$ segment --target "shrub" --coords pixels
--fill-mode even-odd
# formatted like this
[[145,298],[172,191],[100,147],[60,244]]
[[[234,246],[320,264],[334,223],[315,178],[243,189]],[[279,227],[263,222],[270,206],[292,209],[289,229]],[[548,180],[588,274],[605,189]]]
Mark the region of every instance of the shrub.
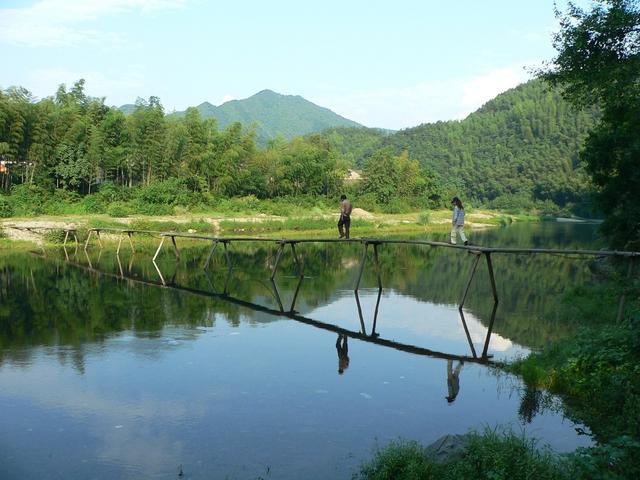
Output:
[[4,196],[0,196],[0,218],[7,218],[13,216],[14,210],[9,198],[8,198]]
[[87,213],[104,213],[106,210],[106,205],[103,201],[101,197],[97,195],[88,195],[83,198],[81,203],[83,210]]
[[21,215],[28,216],[39,215],[44,213],[43,205],[48,195],[49,195],[47,191],[34,185],[23,184],[21,185],[14,185],[11,189],[11,201],[13,205],[14,215]]
[[423,212],[418,215],[417,224],[425,226],[430,223],[431,218],[430,216],[430,212],[426,211],[427,212]]
[[65,236],[65,232],[61,229],[56,229],[52,230],[48,230],[43,233],[43,237],[46,242],[58,244],[63,243]]
[[112,217],[124,217],[128,216],[131,212],[130,208],[121,202],[117,202],[107,207],[107,214]]
[[174,178],[149,185],[138,190],[137,194],[137,198],[139,205],[161,204],[164,205],[181,205],[185,206],[199,203],[199,195],[190,190],[185,180]]

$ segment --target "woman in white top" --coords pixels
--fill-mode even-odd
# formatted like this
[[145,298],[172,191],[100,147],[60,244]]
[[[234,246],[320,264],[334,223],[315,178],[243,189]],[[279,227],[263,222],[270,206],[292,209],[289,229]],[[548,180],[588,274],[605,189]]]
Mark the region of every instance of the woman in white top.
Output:
[[453,210],[452,225],[450,243],[456,245],[456,237],[458,233],[461,239],[464,243],[464,245],[468,245],[467,239],[464,233],[464,216],[465,216],[463,204],[457,196],[452,199],[452,203],[454,206]]

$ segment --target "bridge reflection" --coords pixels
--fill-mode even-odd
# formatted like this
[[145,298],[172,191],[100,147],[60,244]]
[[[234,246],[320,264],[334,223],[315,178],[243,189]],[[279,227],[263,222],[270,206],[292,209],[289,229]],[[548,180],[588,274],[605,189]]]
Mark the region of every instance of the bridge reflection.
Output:
[[[285,309],[275,276],[270,278],[271,291],[279,308],[272,308],[234,296],[229,294],[229,284],[233,274],[233,267],[229,262],[221,291],[216,288],[208,270],[199,270],[209,286],[209,290],[205,290],[183,285],[176,282],[176,271],[168,277],[153,258],[151,262],[158,276],[158,280],[147,279],[132,275],[135,253],[132,253],[125,268],[120,255],[116,253],[117,273],[102,270],[93,265],[99,263],[102,250],[99,250],[98,257],[93,262],[87,250],[81,250],[86,264],[78,262],[79,251],[77,247],[71,254],[64,247],[65,263],[92,273],[140,284],[170,289],[199,296],[218,299],[262,313],[277,317],[286,318],[318,328],[334,332],[338,335],[410,353],[448,360],[484,364],[496,363],[488,353],[498,302],[494,305],[482,352],[479,356],[472,341],[463,310],[458,308],[459,316],[469,345],[470,355],[458,355],[384,338],[378,331],[378,315],[383,289],[380,281],[378,285],[375,307],[373,317],[370,322],[365,319],[358,290],[354,290],[354,294],[360,328],[359,332],[302,315],[294,309],[305,278],[300,270],[291,303]],[[368,322],[372,328],[367,329]]]

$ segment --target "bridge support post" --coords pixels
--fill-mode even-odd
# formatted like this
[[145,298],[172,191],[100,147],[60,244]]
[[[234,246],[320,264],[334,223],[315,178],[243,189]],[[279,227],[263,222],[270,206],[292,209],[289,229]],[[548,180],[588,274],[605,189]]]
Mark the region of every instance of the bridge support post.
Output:
[[117,248],[116,252],[116,256],[119,256],[120,251],[123,238],[123,234],[121,233],[119,237],[118,245]]
[[213,257],[213,255],[217,247],[219,242],[218,240],[214,240],[213,243],[212,247],[210,251],[203,267],[204,270],[208,270],[211,261]]
[[65,235],[63,243],[63,248],[66,247],[68,236],[69,238],[69,230],[65,230]]
[[284,248],[284,243],[280,243],[278,249],[278,253],[277,251],[275,262],[273,266],[270,279],[273,280],[275,277]]
[[95,231],[96,233],[96,238],[97,236],[99,246],[101,250],[104,248],[103,244],[101,240],[100,234],[100,230],[99,229]]
[[299,277],[303,277],[304,275],[301,261],[300,261],[295,248],[295,242],[291,242],[293,243],[290,243],[292,253],[296,267],[297,272]]
[[180,258],[180,252],[177,246],[175,236],[171,236],[172,241],[174,249],[176,255],[176,259],[179,260]]
[[486,359],[491,336],[494,323],[498,306],[498,302],[496,301],[493,308],[490,321],[487,332],[483,349],[482,356],[483,359]]
[[291,305],[289,311],[291,313],[295,313],[295,306],[301,286],[304,279],[304,275],[300,275],[299,278],[298,283],[297,281],[296,289],[293,296]]
[[469,277],[467,281],[466,286],[459,304],[459,310],[462,310],[472,281],[474,277],[480,258],[480,253],[472,252],[475,256],[470,273]]
[[94,232],[94,230],[89,230],[88,233],[88,235],[84,245],[84,250],[86,251],[88,247],[91,237]]
[[228,241],[224,241],[226,242],[223,242],[224,250],[228,268],[229,272],[232,270],[232,263],[229,250],[228,249]]
[[[155,265],[155,260],[156,260],[162,248],[164,242],[166,238],[166,236],[162,235],[160,243],[152,259]],[[156,268],[158,271],[157,265]],[[164,280],[163,283],[164,285]]]
[[488,252],[486,252],[485,255],[490,278],[491,285],[495,303],[497,304],[499,300],[498,299],[497,289],[496,286],[494,274],[491,258],[491,254]]
[[374,249],[374,259],[376,267],[377,277],[379,290],[381,291],[382,289],[381,270],[379,262],[378,251],[378,243],[374,243],[373,245]]
[[365,266],[367,257],[368,246],[368,242],[364,241],[363,248],[363,254],[359,270],[359,273],[356,285],[354,289],[356,292],[359,288],[359,287]]
[[475,348],[470,335],[464,314],[462,309],[459,309],[459,313],[461,318],[464,330],[470,347],[472,354],[474,358],[477,358],[477,356]]
[[133,254],[134,252],[135,254],[135,250],[132,238],[132,233],[133,232],[129,231],[127,232],[130,245]]

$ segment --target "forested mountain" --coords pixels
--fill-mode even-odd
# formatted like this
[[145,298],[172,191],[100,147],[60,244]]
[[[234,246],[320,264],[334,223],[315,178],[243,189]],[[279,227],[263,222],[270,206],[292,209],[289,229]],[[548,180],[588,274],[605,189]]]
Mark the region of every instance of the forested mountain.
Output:
[[[279,135],[289,140],[295,137],[324,130],[328,128],[341,126],[346,127],[361,127],[358,123],[347,119],[326,108],[316,105],[300,96],[286,95],[279,94],[270,90],[264,90],[246,99],[228,101],[219,106],[215,106],[207,102],[202,103],[196,107],[203,119],[215,118],[219,128],[224,129],[236,121],[248,126],[255,124],[257,142],[262,145]],[[180,117],[184,116],[185,112],[178,112],[171,114]]]
[[466,197],[482,203],[490,202],[503,207],[524,205],[531,201],[551,201],[558,205],[583,202],[588,185],[588,178],[579,162],[578,153],[590,128],[594,125],[598,114],[596,109],[577,111],[561,98],[558,92],[550,90],[542,81],[533,80],[499,95],[463,120],[425,124],[389,135],[373,129],[331,129],[324,134],[333,147],[343,152],[358,166],[364,166],[368,157],[381,148],[390,148],[397,154],[406,150],[410,159],[417,160],[422,167],[465,193]]
[[[396,132],[362,128],[330,128],[319,134],[300,135],[289,141],[281,137],[262,145],[256,143],[256,133],[250,123],[230,122],[232,115],[263,115],[285,135],[294,135],[293,124],[319,130],[326,118],[342,118],[299,97],[286,97],[266,90],[244,101],[234,101],[213,109],[229,115],[206,119],[194,106],[181,115],[166,115],[159,98],[139,99],[130,115],[104,105],[104,98],[89,98],[84,92],[84,80],[77,81],[70,90],[60,85],[55,95],[36,101],[27,90],[15,87],[0,92],[0,191],[11,194],[7,200],[0,195],[0,213],[43,211],[60,204],[60,199],[85,202],[85,210],[98,213],[116,201],[135,201],[135,212],[169,212],[176,205],[216,204],[219,198],[254,196],[260,198],[312,195],[335,196],[347,190],[362,208],[392,212],[447,206],[452,195],[460,195],[472,204],[558,213],[560,209],[576,212],[589,196],[590,184],[577,156],[586,135],[598,116],[594,109],[578,112],[536,80],[501,94],[462,121],[438,122]],[[349,168],[361,167],[364,179],[354,183],[344,182]],[[90,197],[95,193],[109,197],[101,204]],[[328,115],[303,115],[304,108]],[[160,209],[148,207],[156,202],[165,205]]]

